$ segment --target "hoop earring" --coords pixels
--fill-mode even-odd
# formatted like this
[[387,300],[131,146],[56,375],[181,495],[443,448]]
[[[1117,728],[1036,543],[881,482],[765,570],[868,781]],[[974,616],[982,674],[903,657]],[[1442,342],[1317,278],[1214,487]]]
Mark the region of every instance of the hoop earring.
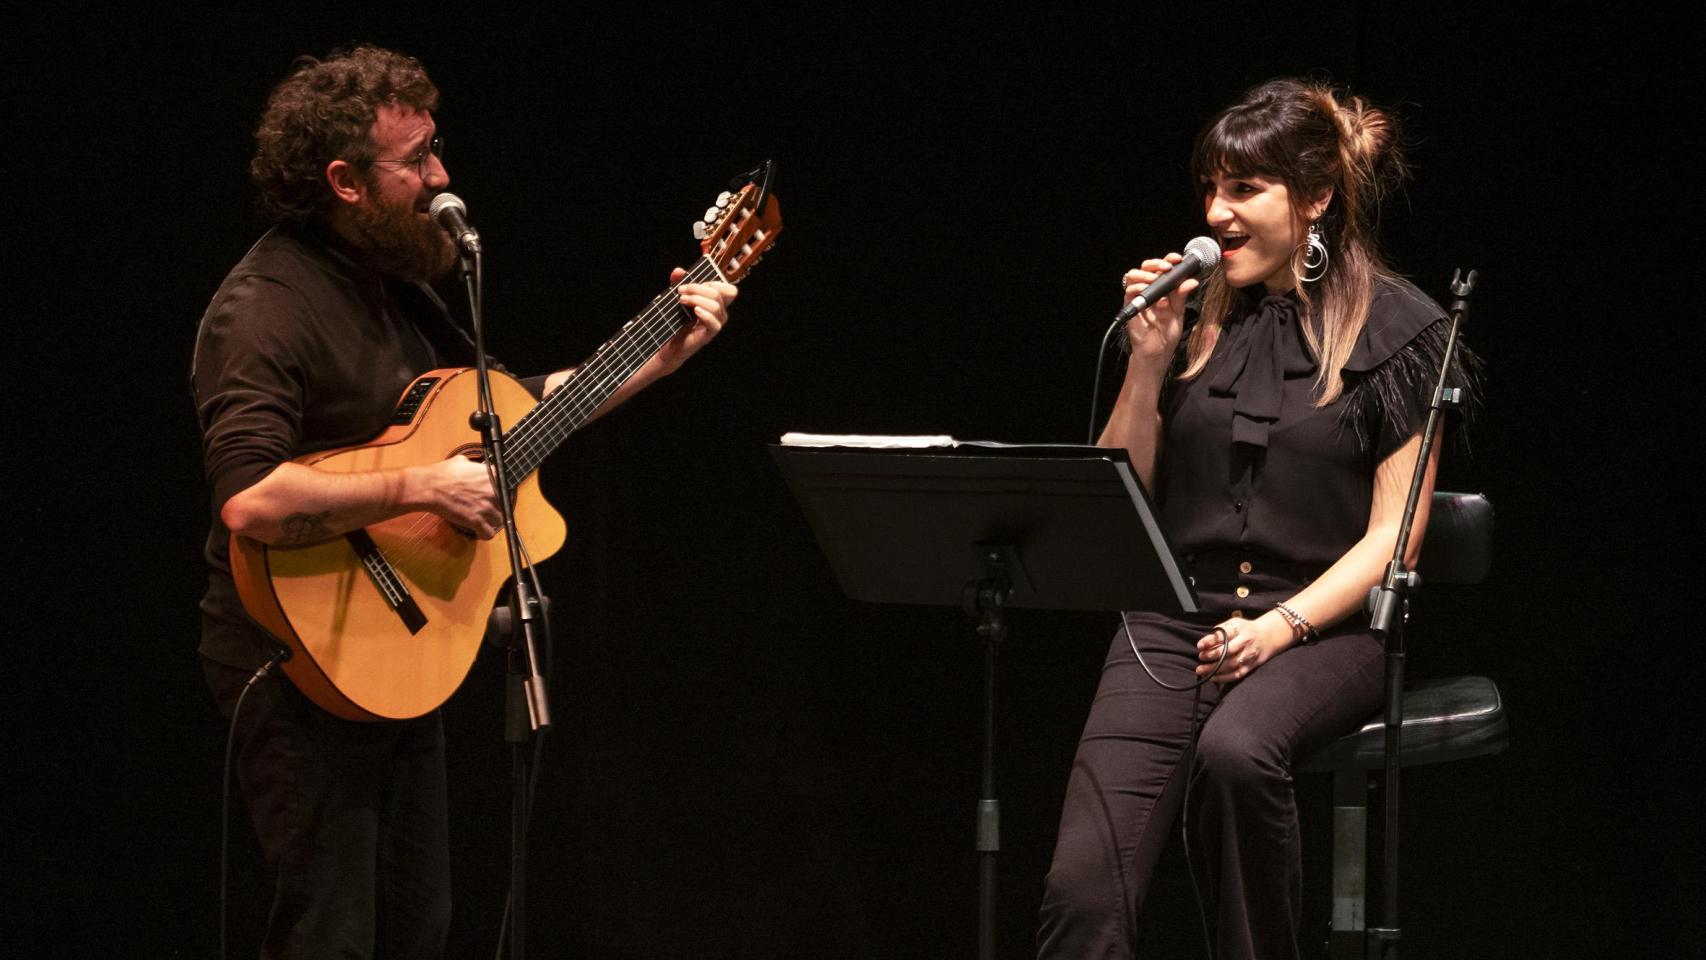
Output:
[[1305,270],[1299,276],[1300,282],[1309,283],[1319,281],[1326,273],[1330,263],[1330,257],[1328,249],[1321,237],[1320,230],[1317,224],[1312,223],[1309,227],[1306,239],[1303,245],[1302,265]]

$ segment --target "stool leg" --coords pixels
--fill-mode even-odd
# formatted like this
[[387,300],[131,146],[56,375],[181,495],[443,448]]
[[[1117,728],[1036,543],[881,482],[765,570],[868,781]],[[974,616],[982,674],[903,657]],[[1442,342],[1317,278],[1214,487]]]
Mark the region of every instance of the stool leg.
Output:
[[1333,777],[1334,807],[1333,826],[1332,907],[1328,955],[1334,960],[1365,960],[1366,853],[1368,810],[1368,773],[1358,769],[1337,770]]

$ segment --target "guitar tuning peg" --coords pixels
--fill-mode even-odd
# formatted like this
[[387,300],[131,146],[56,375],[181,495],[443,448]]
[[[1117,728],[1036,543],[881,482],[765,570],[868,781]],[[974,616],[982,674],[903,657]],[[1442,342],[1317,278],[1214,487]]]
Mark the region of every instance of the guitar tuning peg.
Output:
[[733,194],[727,191],[720,192],[715,201],[715,205],[719,208],[726,208],[729,204],[733,197]]
[[703,240],[707,238],[709,234],[708,227],[704,221],[698,221],[693,224],[692,231],[694,239],[699,240]]
[[720,219],[722,212],[720,208],[716,206],[712,206],[707,208],[703,216],[703,220],[708,223],[712,223]]

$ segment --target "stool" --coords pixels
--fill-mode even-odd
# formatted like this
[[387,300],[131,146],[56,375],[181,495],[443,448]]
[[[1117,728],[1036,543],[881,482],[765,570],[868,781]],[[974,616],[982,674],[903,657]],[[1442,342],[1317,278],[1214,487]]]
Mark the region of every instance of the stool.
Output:
[[[1384,721],[1378,713],[1356,731],[1338,739],[1297,766],[1298,771],[1332,773],[1334,794],[1332,908],[1328,954],[1334,960],[1361,960],[1380,956],[1381,941],[1369,935],[1366,926],[1368,814],[1368,793],[1382,780],[1385,761]],[[1471,676],[1406,683],[1404,695],[1400,765],[1405,768],[1498,753],[1509,745],[1509,729],[1499,691],[1491,679]],[[1417,566],[1425,585],[1437,583],[1473,584],[1483,581],[1490,566],[1492,507],[1482,494],[1434,493],[1423,550]]]

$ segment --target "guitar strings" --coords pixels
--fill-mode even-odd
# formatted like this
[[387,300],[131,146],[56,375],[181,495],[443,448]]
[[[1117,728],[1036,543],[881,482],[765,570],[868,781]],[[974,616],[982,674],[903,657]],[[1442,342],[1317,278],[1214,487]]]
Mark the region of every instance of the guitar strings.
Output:
[[[638,369],[635,359],[642,363],[691,321],[691,314],[684,315],[678,297],[664,296],[650,305],[630,323],[631,335],[626,330],[593,355],[560,390],[585,381],[586,387],[575,396],[568,394],[556,405],[547,400],[525,415],[508,434],[513,462],[522,467],[521,477],[531,473],[555,443],[583,425],[586,419]],[[685,283],[700,283],[721,275],[708,256],[702,257],[681,281],[670,288],[672,293]]]
[[[511,475],[526,479],[556,444],[584,424],[585,420],[667,341],[691,323],[691,314],[684,315],[678,296],[662,296],[650,304],[558,389],[565,390],[572,383],[586,386],[575,399],[568,393],[557,405],[543,400],[506,432],[509,448]],[[405,548],[422,544],[435,532],[440,518],[423,512],[396,534]],[[705,255],[668,291],[675,294],[682,284],[703,282],[723,276],[709,256]],[[389,570],[390,563],[380,555],[379,560]],[[512,490],[519,487],[520,480],[511,483]]]

